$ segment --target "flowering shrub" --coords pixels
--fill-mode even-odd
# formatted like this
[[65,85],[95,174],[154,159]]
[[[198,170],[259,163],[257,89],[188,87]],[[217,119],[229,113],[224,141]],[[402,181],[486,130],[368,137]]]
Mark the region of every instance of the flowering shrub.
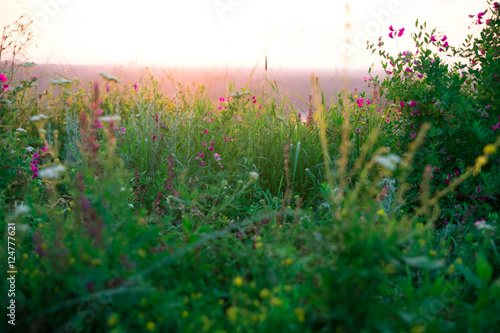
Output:
[[[465,170],[465,166],[473,164],[484,146],[495,141],[500,132],[497,131],[500,117],[500,60],[499,56],[500,14],[496,1],[489,9],[474,15],[472,25],[481,29],[479,37],[473,39],[471,34],[461,46],[450,46],[446,34],[438,34],[435,29],[428,31],[426,24],[414,24],[420,31],[411,35],[416,48],[392,56],[383,50],[383,43],[369,45],[373,52],[377,52],[383,58],[382,65],[387,75],[381,83],[382,96],[389,100],[393,110],[399,115],[391,131],[393,142],[391,146],[401,153],[408,144],[414,140],[419,129],[425,123],[429,123],[433,126],[428,138],[416,161],[412,184],[418,183],[425,164],[434,168],[433,183],[435,187],[443,187],[449,184],[451,180]],[[453,200],[467,201],[477,206],[477,197],[473,197],[473,190],[479,186],[483,189],[483,202],[487,200],[489,207],[475,213],[487,215],[500,209],[498,204],[500,177],[491,176],[498,170],[498,160],[492,157],[491,163],[484,169],[493,172],[484,177],[470,180],[459,187]],[[395,29],[389,27],[391,37]]]

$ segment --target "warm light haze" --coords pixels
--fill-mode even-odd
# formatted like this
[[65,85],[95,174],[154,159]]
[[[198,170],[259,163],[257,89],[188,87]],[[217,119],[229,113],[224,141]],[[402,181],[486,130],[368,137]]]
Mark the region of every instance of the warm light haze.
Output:
[[[365,0],[349,1],[350,16],[346,15],[346,1],[317,0],[313,1],[216,0],[168,1],[152,0],[147,1],[111,0],[106,1],[48,0],[1,0],[0,23],[5,26],[24,14],[34,20],[35,44],[29,52],[31,59],[40,64],[49,63],[95,65],[100,64],[175,67],[203,67],[216,68],[264,66],[264,54],[268,59],[269,67],[275,70],[283,68],[322,69],[344,68],[365,70],[373,63],[378,64],[378,58],[369,54],[365,47],[367,39],[375,43],[379,36],[384,36],[387,50],[398,50],[395,42],[387,37],[389,26],[404,27],[408,33],[414,31],[414,20],[427,21],[430,28],[435,27],[449,36],[450,44],[459,45],[468,33],[475,32],[467,29],[468,14],[474,14],[486,7],[486,1],[452,0],[417,1],[403,0],[371,1]],[[398,47],[402,51],[413,48],[409,34]],[[350,49],[345,49],[346,23],[350,23]],[[345,59],[346,50],[349,56],[348,64]]]

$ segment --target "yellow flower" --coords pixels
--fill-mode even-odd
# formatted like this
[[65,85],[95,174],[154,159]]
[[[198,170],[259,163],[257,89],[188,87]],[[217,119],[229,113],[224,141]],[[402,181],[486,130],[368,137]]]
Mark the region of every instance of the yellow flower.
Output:
[[453,264],[449,265],[447,272],[447,274],[451,275],[455,273],[455,266],[456,265]]
[[477,159],[476,163],[476,167],[480,168],[488,163],[488,161],[487,157],[483,156],[479,156]]
[[183,318],[187,318],[189,316],[189,312],[186,310],[184,310],[181,315],[182,315]]
[[294,311],[295,315],[296,315],[299,322],[304,323],[305,321],[305,310],[302,308],[295,308]]
[[377,211],[377,214],[381,216],[386,216],[386,214],[384,210],[382,209],[381,209]]
[[433,256],[437,256],[437,252],[435,250],[431,249],[429,252],[430,255]]
[[234,279],[233,284],[238,287],[244,286],[243,285],[244,281],[243,280],[241,277],[238,276]]
[[291,258],[287,258],[285,262],[286,262],[287,265],[291,265],[292,263],[292,259]]
[[462,258],[458,258],[454,261],[456,261],[456,263],[461,264],[462,266],[463,262]]
[[238,308],[236,307],[229,307],[227,310],[226,314],[228,318],[231,322],[235,323],[237,318],[238,312]]
[[284,287],[284,291],[289,292],[292,290],[291,286],[289,285],[285,285]]
[[139,256],[142,256],[140,257],[145,258],[147,254],[147,252],[145,250],[141,249],[139,249],[138,252]]
[[425,327],[421,325],[417,326],[415,326],[410,329],[410,332],[413,333],[421,333],[425,332]]
[[282,307],[283,306],[283,302],[280,298],[274,297],[273,297],[270,302],[271,306],[280,307]]
[[483,152],[486,154],[491,154],[489,155],[495,154],[497,150],[496,146],[492,144],[490,144],[486,145],[483,149]]
[[119,320],[119,318],[117,314],[116,313],[112,313],[108,320],[107,324],[109,325],[107,326],[113,326],[117,324]]
[[149,331],[154,331],[155,329],[155,323],[151,321],[148,321],[146,324],[146,329]]
[[270,291],[266,288],[264,289],[263,289],[259,292],[259,296],[264,299],[269,298],[270,294]]
[[219,305],[223,305],[225,303],[224,300],[225,299],[219,299],[218,301]]
[[256,242],[255,244],[255,248],[258,249],[262,248],[263,244],[262,242]]
[[28,254],[24,253],[23,255],[23,259],[28,259]]

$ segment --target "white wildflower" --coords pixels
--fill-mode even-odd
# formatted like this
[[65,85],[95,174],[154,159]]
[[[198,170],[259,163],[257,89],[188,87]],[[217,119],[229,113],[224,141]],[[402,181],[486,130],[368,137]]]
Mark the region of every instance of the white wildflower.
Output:
[[49,119],[49,117],[43,114],[41,114],[33,116],[29,119],[34,122],[35,122],[43,120],[45,120]]
[[39,171],[39,177],[41,178],[45,178],[49,179],[56,178],[59,176],[59,173],[64,172],[66,169],[66,167],[62,165],[57,165],[47,168],[45,168]]
[[101,122],[105,122],[118,121],[122,118],[119,117],[121,116],[115,115],[111,116],[104,116],[99,118],[100,123]]

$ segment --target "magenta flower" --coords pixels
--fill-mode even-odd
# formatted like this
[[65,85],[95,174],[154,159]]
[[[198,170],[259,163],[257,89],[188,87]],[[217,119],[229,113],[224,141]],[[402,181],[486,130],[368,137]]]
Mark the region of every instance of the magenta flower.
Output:
[[9,85],[8,84],[4,84],[3,87],[3,91],[7,91],[9,87]]
[[494,3],[494,8],[497,9],[499,8],[499,3],[497,2]]
[[135,86],[133,86],[135,91],[137,92],[138,88],[138,86],[135,82],[134,85]]
[[446,41],[443,45],[443,47],[448,47],[449,45],[450,44]]
[[389,35],[390,38],[395,38],[393,36],[393,32],[390,32]]
[[403,35],[405,28],[403,28],[399,30],[398,37],[401,37]]
[[371,104],[370,100],[366,100],[366,104],[369,105]]
[[481,12],[477,15],[478,19],[482,19],[482,17],[483,17],[485,13],[483,12]]
[[39,156],[39,154],[38,153],[34,153],[33,156],[33,158],[38,158]]
[[102,128],[102,124],[97,120],[96,119],[95,123],[98,128]]
[[46,152],[47,151],[47,147],[45,145],[42,149],[42,152]]
[[202,152],[200,155],[201,158],[204,158],[204,154]]
[[210,151],[214,150],[214,147],[213,146],[209,148]]
[[203,142],[202,145],[205,146],[206,144],[206,142]]
[[447,40],[447,36],[445,35],[441,40],[442,42],[443,40],[443,42]]
[[222,96],[219,100],[220,102],[224,102],[225,100]]
[[392,71],[387,71],[386,73],[389,75],[393,74],[392,73]]
[[406,72],[411,73],[412,71],[410,68],[406,68],[405,70]]
[[201,166],[204,166],[205,164],[202,160],[201,162]]
[[0,81],[5,82],[6,82],[8,78],[3,74],[0,74]]
[[417,75],[419,79],[422,79],[423,77],[423,75],[421,74],[419,74]]
[[389,27],[389,29],[391,32],[395,31],[392,25]]
[[410,136],[412,139],[416,137],[416,134],[415,133],[411,133]]
[[400,103],[401,108],[402,108],[406,105],[405,104],[402,100]]
[[156,141],[156,136],[154,135],[152,139],[154,143],[155,139]]
[[207,129],[203,132],[206,134],[208,134],[208,130]]
[[415,107],[416,106],[416,102],[413,100],[411,100],[410,105],[410,107]]
[[437,41],[435,37],[436,36],[431,36],[431,40],[432,42],[436,42]]

